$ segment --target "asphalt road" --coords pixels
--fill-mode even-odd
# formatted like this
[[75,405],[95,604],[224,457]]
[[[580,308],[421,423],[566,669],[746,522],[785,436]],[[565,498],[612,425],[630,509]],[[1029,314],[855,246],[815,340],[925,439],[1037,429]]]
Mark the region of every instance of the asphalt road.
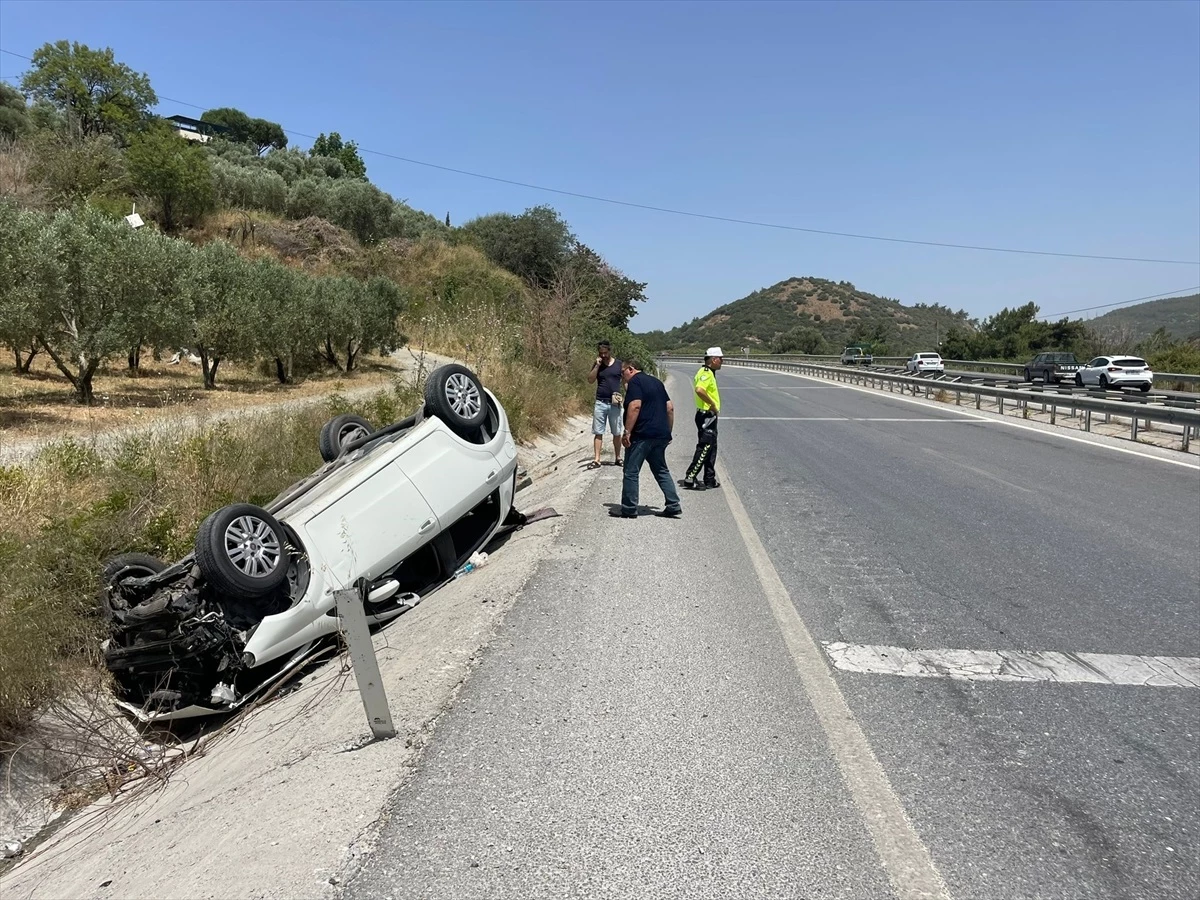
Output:
[[[955,898],[1190,898],[1200,895],[1200,688],[908,677],[831,669],[822,641],[928,650],[1055,651],[1146,657],[1200,657],[1200,474],[1194,469],[823,381],[729,368],[722,372],[721,464],[728,476],[723,490],[683,496],[685,519],[609,520],[607,510],[620,493],[615,470],[603,469],[552,558],[547,558],[440,728],[414,779],[395,797],[375,851],[346,891],[348,897],[831,897],[947,896]],[[685,371],[672,387],[683,409],[670,461],[680,476],[691,448]],[[661,495],[645,475],[642,502],[661,505]]]

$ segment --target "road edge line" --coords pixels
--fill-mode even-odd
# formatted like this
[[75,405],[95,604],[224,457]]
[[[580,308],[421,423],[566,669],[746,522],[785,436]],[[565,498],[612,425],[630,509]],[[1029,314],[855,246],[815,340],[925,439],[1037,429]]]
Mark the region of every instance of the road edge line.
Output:
[[861,813],[878,856],[900,900],[950,900],[950,894],[925,844],[921,841],[836,682],[820,650],[800,616],[757,533],[721,461],[721,487],[806,694],[813,707],[855,803]]

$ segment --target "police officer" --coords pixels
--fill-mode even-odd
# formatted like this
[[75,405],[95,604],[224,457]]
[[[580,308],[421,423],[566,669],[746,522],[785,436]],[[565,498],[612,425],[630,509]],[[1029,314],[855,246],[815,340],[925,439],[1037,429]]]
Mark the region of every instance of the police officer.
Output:
[[694,389],[696,409],[695,420],[698,433],[697,447],[692,461],[680,485],[689,490],[703,490],[720,487],[715,474],[715,462],[717,454],[717,424],[720,408],[720,399],[715,372],[721,368],[723,355],[720,347],[710,347],[706,352],[703,365],[694,376]]

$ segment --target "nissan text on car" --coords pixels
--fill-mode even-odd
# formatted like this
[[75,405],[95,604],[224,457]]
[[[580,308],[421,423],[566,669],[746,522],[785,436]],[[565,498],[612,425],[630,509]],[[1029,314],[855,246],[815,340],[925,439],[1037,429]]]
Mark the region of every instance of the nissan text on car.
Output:
[[1135,387],[1144,392],[1149,392],[1153,383],[1154,375],[1150,367],[1143,358],[1125,355],[1098,356],[1081,367],[1075,376],[1076,384],[1082,386],[1098,386],[1104,389],[1114,388]]
[[1046,385],[1073,379],[1080,366],[1073,353],[1065,352],[1045,352],[1037,354],[1024,368],[1023,374],[1026,383],[1040,378]]
[[191,717],[236,709],[287,670],[302,665],[339,630],[334,591],[356,589],[370,623],[379,624],[399,616],[445,582],[501,529],[522,520],[512,508],[517,470],[516,449],[505,410],[468,368],[449,364],[430,373],[422,405],[414,415],[377,430],[358,416],[340,415],[326,423],[318,439],[324,466],[287,489],[264,507],[239,502],[216,510],[199,526],[193,553],[172,565],[138,552],[115,557],[105,568],[102,608],[111,629],[102,649],[122,707],[143,721]]
[[914,354],[905,364],[906,371],[911,373],[920,374],[926,372],[944,372],[944,363],[939,353],[931,352],[920,352]]

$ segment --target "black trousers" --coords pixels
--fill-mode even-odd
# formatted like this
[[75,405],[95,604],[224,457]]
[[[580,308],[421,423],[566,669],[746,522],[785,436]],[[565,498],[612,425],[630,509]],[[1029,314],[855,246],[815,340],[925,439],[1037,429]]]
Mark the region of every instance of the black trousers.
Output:
[[697,447],[691,464],[686,472],[685,479],[691,482],[698,482],[702,479],[704,484],[711,486],[716,484],[715,465],[718,450],[717,415],[709,411],[697,410],[695,420],[698,433]]

